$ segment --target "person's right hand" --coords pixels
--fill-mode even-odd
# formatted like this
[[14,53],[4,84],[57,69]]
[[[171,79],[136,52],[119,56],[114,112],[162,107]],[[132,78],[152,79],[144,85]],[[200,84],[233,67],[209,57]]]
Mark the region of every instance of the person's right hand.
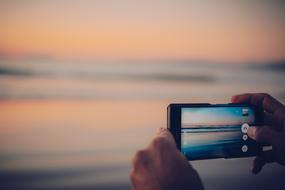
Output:
[[248,131],[248,136],[257,141],[258,142],[269,144],[272,146],[272,150],[266,151],[261,154],[261,155],[256,157],[253,162],[252,171],[255,174],[260,172],[263,166],[267,163],[276,162],[282,165],[285,165],[285,106],[274,98],[267,94],[261,93],[255,94],[245,94],[237,95],[232,97],[232,103],[248,103],[260,107],[264,110],[264,126],[250,127]]

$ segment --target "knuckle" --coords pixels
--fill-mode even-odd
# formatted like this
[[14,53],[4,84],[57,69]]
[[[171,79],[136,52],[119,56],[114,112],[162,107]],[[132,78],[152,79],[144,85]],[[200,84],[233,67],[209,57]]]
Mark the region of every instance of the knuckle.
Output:
[[169,143],[167,139],[160,137],[158,137],[154,139],[152,143],[153,147],[158,149],[162,149],[163,148],[168,147]]
[[275,116],[274,114],[275,124],[276,124],[281,127],[277,127],[279,128],[282,128],[285,124],[285,107],[279,107],[281,108],[274,112]]
[[147,154],[145,150],[140,150],[136,153],[136,157],[140,159],[145,159],[146,158],[146,154]]
[[135,172],[131,172],[130,174],[129,172],[129,177],[132,187],[132,189],[135,189],[136,186],[138,181],[137,178],[138,178]]
[[140,150],[135,154],[133,164],[135,166],[139,164],[141,164],[145,162],[146,162],[147,158],[148,158],[146,150]]
[[142,172],[148,168],[149,168],[151,161],[151,156],[150,158],[149,154],[147,150],[139,150],[135,155],[133,159],[133,170],[131,174],[129,174],[133,176],[133,177],[138,174]]
[[266,126],[265,126],[263,127],[262,127],[256,131],[256,140],[262,142],[267,143],[271,143],[273,138],[274,138],[274,134],[275,134],[273,130]]
[[135,178],[135,174],[134,170],[130,172],[129,175],[130,180],[133,182]]

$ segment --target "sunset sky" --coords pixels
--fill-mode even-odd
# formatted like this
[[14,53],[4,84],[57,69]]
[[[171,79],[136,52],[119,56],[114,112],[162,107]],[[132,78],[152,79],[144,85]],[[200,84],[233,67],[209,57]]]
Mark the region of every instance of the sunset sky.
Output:
[[227,62],[245,62],[252,61],[256,62],[280,60],[285,59],[285,4],[280,1],[224,1],[220,0],[198,1],[186,1],[182,0],[174,1],[167,0],[143,1],[112,0],[82,1],[63,0],[57,1],[53,0],[47,1],[27,0],[0,1],[0,55],[8,56],[41,55],[62,59],[72,59],[76,58],[89,59],[115,59],[119,58],[128,59],[196,59]]
[[219,107],[213,108],[214,107],[210,108],[184,108],[182,111],[182,125],[186,126],[186,128],[190,126],[200,125],[204,125],[208,126],[215,125],[219,126],[220,125],[240,125],[240,124],[245,122],[250,123],[248,124],[253,123],[254,119],[253,114],[253,110],[248,108],[249,112],[248,117],[241,117],[243,108],[239,107]]

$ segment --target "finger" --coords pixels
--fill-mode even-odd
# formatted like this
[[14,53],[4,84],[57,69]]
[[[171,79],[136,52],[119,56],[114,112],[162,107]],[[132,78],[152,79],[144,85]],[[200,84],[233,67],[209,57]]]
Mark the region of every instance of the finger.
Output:
[[134,171],[135,170],[132,170],[129,175],[129,176],[131,183],[131,189],[133,190],[137,189],[136,186],[138,183],[137,177]]
[[251,169],[252,173],[257,174],[260,172],[265,164],[264,160],[262,158],[258,157],[256,157],[253,161]]
[[[147,148],[147,149],[154,158],[165,159],[172,159],[170,158],[178,152],[178,150],[175,141],[171,133],[166,129],[162,128],[155,138],[152,141]],[[163,155],[167,154],[170,155],[166,157]]]
[[268,126],[261,126],[255,127],[257,126],[252,126],[248,129],[247,133],[249,137],[257,141],[257,142],[269,144],[273,146],[279,145],[278,144],[278,142],[280,137],[279,133],[274,130]]
[[[159,147],[160,152],[164,152],[165,151],[169,152],[173,151],[172,152],[168,157],[170,159],[172,159],[172,156],[178,156],[182,159],[186,161],[188,166],[190,166],[192,169],[192,165],[188,161],[184,155],[179,151],[178,151],[175,140],[173,136],[168,129],[164,128],[160,128],[159,132],[158,133],[158,138],[159,140],[161,136],[162,137],[170,142],[171,146],[164,146],[163,147],[163,143],[158,143],[158,145],[162,144],[162,146]],[[173,154],[173,152],[176,152],[176,154]],[[154,144],[156,143],[151,143]]]
[[272,114],[265,112],[264,113],[264,117],[263,124],[265,125],[272,126],[276,123],[274,123],[274,118]]
[[274,154],[272,150],[268,150],[270,151],[265,151],[260,154],[262,155],[257,156],[253,161],[253,162],[251,170],[254,174],[256,174],[260,172],[265,164],[267,163],[271,163],[275,161],[274,156]]
[[271,96],[265,93],[246,93],[248,94],[244,94],[233,96],[231,100],[234,103],[248,103],[256,106],[261,107],[266,111],[270,113],[274,113],[277,110],[283,107],[283,105],[278,101]]
[[129,173],[129,178],[132,183],[135,182],[135,171],[136,170],[132,169],[131,170]]
[[284,132],[285,128],[285,107],[283,107],[285,106],[281,107],[277,110],[275,111],[273,115],[275,123],[278,128],[279,131],[282,131],[282,128]]
[[[271,128],[276,130],[280,132],[282,131],[282,125],[285,125],[285,113],[284,116],[282,116],[280,115],[278,118],[278,113],[280,112],[275,112],[275,114],[274,115],[266,112],[264,112],[264,119],[263,124],[271,127]],[[284,120],[283,118],[284,117]]]
[[173,136],[168,129],[164,128],[160,128],[160,129],[156,137],[157,138],[161,138],[166,140],[170,142],[168,143],[170,143],[176,146],[176,143]]
[[147,167],[149,167],[150,162],[150,158],[149,153],[145,150],[141,150],[137,152],[134,157],[132,161],[133,166],[133,170],[135,171],[139,171],[145,169]]

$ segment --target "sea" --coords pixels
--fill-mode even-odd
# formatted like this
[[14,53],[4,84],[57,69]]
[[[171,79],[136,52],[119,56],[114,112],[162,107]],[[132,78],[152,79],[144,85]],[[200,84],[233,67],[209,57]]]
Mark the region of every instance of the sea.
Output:
[[[133,156],[135,152],[146,147],[154,136],[160,127],[166,127],[166,109],[169,103],[229,103],[232,95],[249,92],[267,92],[284,103],[285,99],[285,62],[245,63],[224,63],[196,60],[61,60],[37,57],[32,57],[13,59],[4,57],[0,59],[0,189],[40,190],[45,189],[86,189],[111,190],[132,189],[129,176]],[[229,189],[233,190],[246,189],[271,189],[278,190],[285,189],[285,167],[274,163],[266,165],[259,175],[251,174],[250,169],[253,158],[239,158],[235,159],[216,159],[190,162],[200,175],[206,190]]]

